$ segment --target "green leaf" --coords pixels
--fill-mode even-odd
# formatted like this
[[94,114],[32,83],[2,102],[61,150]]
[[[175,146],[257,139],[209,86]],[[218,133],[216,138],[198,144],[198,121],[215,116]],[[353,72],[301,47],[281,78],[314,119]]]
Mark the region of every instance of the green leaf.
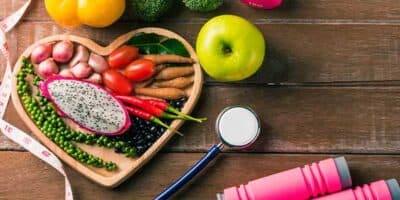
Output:
[[182,43],[176,39],[170,38],[166,38],[162,36],[158,35],[154,33],[139,33],[130,38],[130,40],[126,44],[134,46],[140,49],[140,53],[145,54],[173,54],[188,57],[190,56],[188,52]]

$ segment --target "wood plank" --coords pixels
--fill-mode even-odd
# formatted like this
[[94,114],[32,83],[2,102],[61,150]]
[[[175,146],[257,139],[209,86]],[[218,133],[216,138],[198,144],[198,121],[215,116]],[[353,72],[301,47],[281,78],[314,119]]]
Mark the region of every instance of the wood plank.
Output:
[[[235,86],[206,86],[195,110],[194,116],[209,117],[207,121],[201,124],[185,123],[182,131],[186,136],[173,138],[168,147],[164,148],[165,151],[181,151],[186,152],[205,151],[213,144],[218,142],[214,129],[214,123],[217,115],[224,107],[237,104],[248,105],[256,110],[262,119],[262,133],[257,142],[249,151],[264,152],[324,152],[347,153],[399,153],[400,135],[400,110],[400,87],[337,87],[275,88],[271,87]],[[17,126],[26,129],[12,107],[6,114],[6,119]],[[1,138],[2,149],[16,148]]]
[[[374,20],[384,20],[391,21],[400,19],[400,6],[397,0],[376,0],[372,1],[340,0],[333,1],[325,0],[300,0],[284,1],[283,5],[277,9],[273,10],[264,10],[251,8],[235,0],[225,0],[225,4],[218,10],[210,13],[201,13],[193,12],[179,4],[170,15],[166,17],[165,21],[183,21],[198,20],[203,21],[211,17],[222,14],[239,14],[244,17],[251,20],[272,20],[277,19],[283,23],[290,21],[299,21],[306,22],[311,19],[317,19],[317,22],[322,22],[319,20],[341,20],[345,19],[354,20],[373,20],[370,22],[374,23]],[[45,10],[44,1],[36,1],[32,2],[31,10],[24,18],[25,20],[36,21],[50,20]],[[8,15],[22,5],[26,1],[20,0],[0,0],[0,19]],[[126,13],[121,21],[131,21],[138,19],[131,13]]]
[[[303,25],[293,24],[289,25],[271,24],[258,24],[264,34],[267,41],[267,53],[263,67],[255,76],[241,83],[283,83],[287,84],[300,83],[304,84],[319,83],[329,83],[338,84],[350,82],[383,81],[399,81],[400,73],[400,43],[398,39],[400,35],[400,26],[380,26],[376,28],[366,25],[339,25],[335,26],[325,25]],[[139,23],[119,24],[103,30],[89,28],[75,29],[63,29],[51,23],[37,22],[19,24],[17,28],[15,37],[18,56],[26,48],[39,39],[50,35],[66,33],[92,38],[104,46],[118,36],[133,29],[148,25]],[[183,25],[179,23],[165,23],[156,25],[176,31],[194,45],[197,33],[202,24],[190,23]],[[216,81],[207,78],[208,84]]]
[[[251,180],[292,168],[331,157],[335,155],[282,155],[260,154],[245,154],[233,153],[222,155],[209,167],[188,186],[177,195],[175,199],[215,199],[215,192],[221,192],[224,188],[246,183]],[[116,189],[105,189],[91,182],[74,171],[67,167],[67,172],[70,178],[76,199],[150,199],[177,178],[198,160],[204,154],[196,153],[161,153],[156,156],[142,171],[129,179]],[[62,199],[64,194],[64,185],[63,178],[52,168],[28,153],[22,152],[0,152],[0,158],[4,164],[0,165],[0,190],[1,198],[8,199]],[[381,179],[400,178],[400,156],[383,156],[349,155],[347,158],[355,185],[366,183]]]

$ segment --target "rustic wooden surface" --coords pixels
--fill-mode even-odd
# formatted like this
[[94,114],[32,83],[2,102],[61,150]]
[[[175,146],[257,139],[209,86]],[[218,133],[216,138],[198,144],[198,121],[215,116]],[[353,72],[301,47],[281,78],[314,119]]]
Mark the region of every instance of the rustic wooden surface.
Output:
[[[168,28],[180,34],[193,44],[203,23],[212,16],[227,13],[240,15],[252,21],[262,30],[267,41],[267,55],[265,65],[253,78],[237,83],[219,83],[207,78],[203,94],[194,114],[210,118],[202,125],[186,123],[182,129],[186,136],[173,138],[165,148],[142,170],[119,187],[113,190],[101,188],[72,170],[68,170],[77,199],[150,199],[179,176],[203,155],[209,146],[218,141],[212,128],[217,113],[226,106],[239,103],[249,105],[259,113],[263,127],[261,137],[248,152],[226,152],[201,176],[196,179],[178,195],[175,199],[213,199],[216,192],[226,187],[240,184],[255,178],[336,155],[345,155],[349,162],[352,174],[358,184],[373,180],[389,178],[400,178],[400,12],[399,0],[378,0],[368,1],[346,0],[287,0],[281,8],[272,11],[256,10],[244,6],[237,0],[225,0],[225,5],[218,11],[201,15],[183,8],[160,23],[150,24],[140,22],[133,16],[126,14],[120,22],[106,29],[95,29],[84,27],[77,29],[63,29],[52,22],[46,14],[41,0],[36,0],[22,22],[8,35],[14,60],[29,45],[40,38],[54,34],[69,33],[90,37],[101,44],[107,44],[119,35],[139,27],[156,26]],[[60,199],[63,195],[63,179],[51,168],[5,138],[0,133],[0,199]],[[0,19],[19,7],[24,0],[0,0]],[[27,129],[17,116],[13,107],[9,106],[6,119],[27,132]],[[0,65],[1,75],[5,65]]]

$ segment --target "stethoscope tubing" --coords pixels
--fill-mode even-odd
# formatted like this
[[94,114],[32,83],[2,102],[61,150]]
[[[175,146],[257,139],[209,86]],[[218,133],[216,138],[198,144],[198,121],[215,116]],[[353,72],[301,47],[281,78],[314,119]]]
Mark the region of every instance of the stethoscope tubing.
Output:
[[187,183],[196,175],[210,163],[222,150],[224,146],[224,145],[221,141],[218,145],[213,145],[203,157],[193,166],[187,171],[177,180],[162,192],[154,198],[156,199],[154,200],[166,200],[169,198],[182,187]]

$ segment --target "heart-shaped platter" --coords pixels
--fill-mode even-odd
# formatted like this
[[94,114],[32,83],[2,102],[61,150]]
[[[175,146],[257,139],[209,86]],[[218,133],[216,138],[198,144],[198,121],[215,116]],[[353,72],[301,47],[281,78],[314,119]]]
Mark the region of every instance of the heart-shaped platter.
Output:
[[51,43],[64,40],[69,40],[76,44],[79,44],[87,48],[89,51],[105,57],[109,55],[116,49],[122,45],[126,44],[131,38],[139,33],[153,33],[168,38],[174,38],[183,44],[193,61],[194,75],[194,81],[190,88],[185,90],[187,93],[187,99],[181,110],[183,113],[188,114],[192,111],[198,100],[201,92],[203,81],[202,71],[197,58],[195,51],[187,41],[177,34],[165,29],[149,27],[150,28],[143,28],[132,31],[119,37],[108,46],[104,47],[97,44],[92,40],[72,35],[56,35],[44,38],[38,41],[27,48],[19,58],[14,68],[12,100],[15,107],[22,119],[36,137],[60,158],[71,167],[93,181],[105,187],[116,187],[139,169],[148,161],[172,138],[175,132],[171,130],[177,130],[185,122],[182,120],[173,120],[170,125],[171,129],[165,129],[165,131],[141,156],[127,157],[122,154],[116,153],[114,149],[95,145],[88,145],[80,143],[73,143],[84,151],[107,161],[111,161],[117,164],[118,168],[112,171],[83,164],[72,157],[45,135],[32,119],[27,111],[17,90],[17,82],[18,84],[17,74],[23,65],[24,58],[29,57],[36,46],[42,44]]

